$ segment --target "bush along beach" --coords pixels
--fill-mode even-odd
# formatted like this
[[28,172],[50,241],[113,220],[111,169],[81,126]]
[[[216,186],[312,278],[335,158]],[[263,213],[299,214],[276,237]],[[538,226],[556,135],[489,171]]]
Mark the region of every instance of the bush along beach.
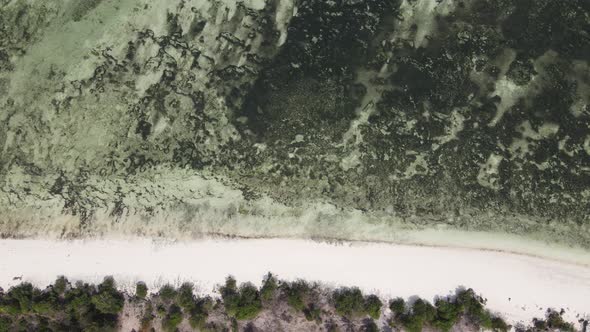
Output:
[[[150,331],[267,331],[286,330],[369,331],[391,330],[396,331],[450,331],[457,328],[469,331],[509,331],[512,327],[502,317],[486,309],[486,300],[471,289],[459,288],[454,295],[436,298],[432,303],[427,299],[416,298],[406,299],[401,298],[385,299],[373,294],[366,294],[354,287],[330,288],[303,280],[291,281],[281,281],[269,272],[259,287],[251,283],[240,283],[230,275],[217,289],[219,296],[200,296],[192,283],[184,283],[179,286],[167,284],[157,289],[149,289],[145,283],[138,282],[134,292],[121,291],[112,277],[107,277],[99,284],[90,284],[79,281],[73,283],[62,276],[43,290],[27,282],[0,292],[0,332],[19,331],[112,331],[121,330]],[[563,320],[563,311],[547,310],[545,317],[535,319],[527,325],[519,324],[513,328],[521,332],[546,331],[577,331],[576,326]],[[580,320],[580,330],[587,325],[587,321]]]

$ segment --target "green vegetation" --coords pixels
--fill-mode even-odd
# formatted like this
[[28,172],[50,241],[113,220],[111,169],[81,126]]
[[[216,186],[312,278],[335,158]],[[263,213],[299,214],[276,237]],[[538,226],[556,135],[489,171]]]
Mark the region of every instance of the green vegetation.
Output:
[[363,296],[362,292],[357,288],[342,288],[335,291],[333,298],[336,311],[339,315],[350,317],[355,316],[361,316],[368,315],[374,319],[378,319],[380,315],[382,304],[381,300],[376,295]]
[[379,297],[375,295],[367,295],[369,296],[365,297],[364,303],[364,307],[365,311],[370,317],[374,319],[378,319],[380,317],[381,311],[383,304]]
[[65,277],[61,276],[57,278],[58,279],[54,282],[53,289],[56,294],[60,294],[60,295],[64,294],[69,284],[68,280]]
[[[160,235],[176,227],[191,234],[221,229],[233,234],[244,217],[253,222],[252,235],[265,229],[267,218],[286,217],[279,234],[303,230],[308,236],[335,234],[342,238],[387,238],[402,220],[413,228],[426,228],[443,222],[447,228],[514,233],[590,247],[590,217],[585,208],[590,205],[587,144],[589,135],[588,74],[590,11],[589,0],[486,0],[458,1],[449,14],[421,13],[416,0],[402,2],[417,9],[399,16],[401,0],[299,1],[296,16],[280,28],[275,1],[256,11],[243,4],[223,14],[222,6],[164,6],[122,6],[114,15],[117,1],[4,1],[0,13],[0,146],[4,147],[0,161],[0,236],[30,236],[49,229],[38,217],[62,212],[74,218],[45,218],[52,222],[67,221],[63,237],[122,231],[127,234]],[[109,329],[126,302],[111,279],[98,286],[81,283],[72,285],[64,277],[44,291],[25,283],[2,294],[0,313],[5,329]],[[446,331],[464,316],[482,327],[505,331],[506,324],[485,310],[485,302],[469,292],[450,299],[391,303],[394,323],[417,330],[427,325]],[[251,285],[226,285],[221,306],[235,319],[248,319],[284,297],[298,313],[313,321],[323,314],[312,289],[302,282],[282,287],[270,276],[260,290]],[[154,298],[153,310],[173,324],[177,306],[193,326],[207,325],[211,302],[195,298],[191,287],[165,287]],[[377,317],[382,312],[379,298],[364,297],[359,290],[347,290],[330,297],[340,315]],[[309,202],[337,208],[314,209],[309,216],[299,213]],[[140,17],[148,17],[160,23],[167,16],[170,29],[160,29]],[[300,229],[301,216],[326,221]],[[539,326],[559,326],[558,316],[538,322]],[[214,194],[219,205],[194,204],[195,196],[206,202]],[[190,29],[179,18],[196,17]],[[149,296],[138,284],[137,298]],[[514,92],[503,77],[521,87]],[[92,15],[98,7],[108,20]],[[370,223],[344,223],[349,217]],[[211,185],[186,185],[206,179]],[[427,33],[423,43],[414,37]],[[396,28],[408,24],[413,31]],[[244,199],[231,193],[239,189]]]
[[405,312],[406,310],[406,304],[404,299],[400,298],[396,298],[392,300],[391,299],[389,306],[390,309],[394,315],[395,316],[399,316]]
[[62,331],[66,330],[73,331],[109,331],[115,329],[118,316],[124,305],[124,295],[116,289],[115,281],[111,278],[107,278],[97,286],[77,282],[73,287],[66,278],[60,277],[55,281],[54,285],[42,290],[34,287],[29,283],[23,283],[18,286],[10,288],[6,293],[0,293],[0,331]]
[[439,299],[435,302],[436,312],[436,316],[432,324],[432,326],[443,331],[449,331],[458,320],[461,315],[461,310],[460,306],[455,305],[447,300],[443,299]]
[[147,296],[147,292],[148,290],[146,284],[143,282],[138,282],[136,285],[136,296],[141,299],[143,299]]
[[181,310],[179,306],[175,305],[173,305],[169,308],[168,312],[162,321],[162,326],[165,331],[174,332],[179,324],[181,323],[183,319],[183,315]]
[[208,316],[208,310],[210,309],[207,305],[209,302],[204,301],[197,304],[190,312],[189,323],[192,328],[196,328],[203,329],[206,323]]
[[545,319],[533,319],[533,327],[526,330],[527,331],[541,331],[554,330],[566,332],[571,332],[575,331],[574,326],[571,324],[564,321],[562,316],[564,311],[558,312],[552,309],[548,309]]
[[391,321],[391,325],[395,326],[402,325],[408,332],[420,331],[426,326],[442,331],[449,331],[463,317],[467,319],[474,324],[483,328],[494,331],[508,331],[509,327],[504,320],[499,317],[494,316],[484,307],[485,301],[471,289],[457,291],[455,298],[441,299],[436,300],[434,306],[428,302],[422,299],[416,299],[410,307],[406,303],[402,298],[397,298],[391,301],[389,305],[393,313]]
[[306,304],[306,300],[309,295],[311,290],[310,286],[306,282],[302,280],[297,281],[292,283],[283,283],[283,290],[287,297],[287,301],[289,305],[298,311],[304,311]]
[[509,331],[510,329],[510,325],[508,325],[502,318],[495,316],[497,317],[492,317],[492,321],[491,322],[492,326],[492,330],[497,331]]
[[190,283],[183,283],[178,290],[177,295],[177,302],[183,310],[188,311],[192,310],[195,306],[194,286]]
[[[135,296],[127,296],[117,289],[114,279],[109,277],[97,286],[79,282],[73,285],[65,278],[61,277],[45,289],[41,290],[26,282],[3,292],[0,288],[0,332],[28,331],[114,331],[125,305],[141,309],[139,331],[148,331],[152,329],[175,332],[185,319],[192,329],[201,331],[240,330],[256,329],[254,319],[264,310],[286,303],[294,309],[296,315],[316,324],[323,324],[328,331],[337,331],[345,329],[344,322],[357,324],[361,331],[379,331],[376,321],[382,314],[383,302],[375,295],[364,295],[360,289],[344,287],[328,292],[315,284],[311,285],[304,281],[286,282],[280,281],[268,273],[259,289],[250,283],[238,284],[234,278],[228,277],[224,285],[220,287],[221,299],[215,301],[208,297],[195,296],[193,283],[185,283],[177,288],[170,285],[163,286],[157,294],[147,295],[147,288],[144,283],[137,283]],[[388,303],[392,313],[389,317],[391,327],[411,332],[427,329],[444,332],[452,330],[460,320],[465,320],[474,326],[497,332],[509,331],[511,327],[502,318],[492,315],[485,307],[485,300],[471,289],[457,291],[453,297],[437,299],[434,304],[419,298],[407,302],[401,298],[395,298]],[[574,331],[574,326],[563,319],[562,312],[548,310],[545,319],[535,319],[531,327],[516,329],[520,332],[532,332],[549,330]],[[335,315],[346,317],[343,321]]]
[[124,304],[124,298],[122,294],[116,289],[114,279],[111,277],[107,277],[98,287],[98,292],[92,296],[91,301],[99,311],[105,314],[110,314],[115,315],[119,313],[122,309]]
[[260,291],[262,300],[267,301],[271,301],[274,297],[278,288],[278,283],[275,277],[270,273],[268,273],[263,282],[263,284]]
[[189,310],[189,324],[194,328],[198,328],[203,329],[205,325],[212,307],[212,299],[208,298],[203,298],[199,299],[195,302],[193,307]]
[[413,304],[410,312],[402,316],[401,319],[402,325],[410,332],[415,332],[421,331],[424,326],[429,324],[433,321],[436,316],[436,309],[429,303],[421,299],[417,299]]
[[312,321],[321,322],[322,311],[317,302],[317,294],[315,294],[315,287],[302,280],[298,280],[290,283],[288,282],[281,283],[281,292],[286,296],[287,302],[295,311],[303,313],[307,321]]
[[485,327],[491,327],[491,317],[489,313],[485,310],[484,305],[484,301],[478,296],[474,294],[473,290],[469,290],[460,292],[457,297],[457,303],[463,307],[467,315],[475,321]]
[[13,324],[11,319],[9,317],[5,316],[0,316],[0,332],[8,332],[12,325]]
[[168,284],[163,286],[162,287],[159,292],[159,296],[163,301],[168,302],[172,301],[176,296],[176,291],[174,287]]
[[363,315],[364,313],[363,303],[364,301],[362,293],[359,288],[344,288],[336,290],[333,298],[336,311],[338,314],[344,316]]
[[212,302],[210,298],[197,298],[194,294],[194,285],[190,283],[183,283],[176,292],[176,302],[189,317],[188,320],[191,327],[197,329],[204,329],[206,324],[207,319],[212,306]]
[[259,291],[256,287],[248,283],[244,284],[237,288],[236,280],[231,277],[228,277],[224,286],[220,290],[227,313],[231,316],[239,320],[248,320],[256,317],[262,308]]

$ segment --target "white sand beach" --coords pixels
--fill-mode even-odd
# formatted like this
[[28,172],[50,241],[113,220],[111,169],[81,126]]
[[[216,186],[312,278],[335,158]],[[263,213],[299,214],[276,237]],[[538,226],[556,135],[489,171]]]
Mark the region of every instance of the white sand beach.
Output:
[[410,297],[415,295],[431,300],[436,296],[453,293],[458,286],[471,287],[488,299],[488,308],[501,314],[510,322],[528,322],[534,317],[543,317],[548,306],[566,310],[565,318],[575,323],[581,317],[590,317],[590,266],[503,252],[458,248],[359,243],[330,244],[301,240],[267,239],[199,240],[187,242],[166,243],[137,239],[123,240],[80,240],[70,241],[36,240],[0,240],[0,285],[6,288],[19,283],[14,277],[18,277],[42,287],[54,281],[58,275],[65,275],[71,280],[98,282],[105,276],[113,275],[121,287],[132,291],[135,281],[143,280],[153,289],[167,283],[178,284],[184,281],[193,281],[201,293],[213,293],[216,286],[231,274],[241,282],[250,281],[258,285],[266,272],[272,272],[280,278],[290,280],[300,278],[324,283],[331,286],[353,286],[388,297],[393,296]]

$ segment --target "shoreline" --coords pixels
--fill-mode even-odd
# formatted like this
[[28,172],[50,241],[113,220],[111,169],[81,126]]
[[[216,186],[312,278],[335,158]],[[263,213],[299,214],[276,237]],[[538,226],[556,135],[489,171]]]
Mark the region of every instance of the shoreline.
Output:
[[[586,267],[590,267],[590,252],[579,247],[565,246],[560,244],[534,240],[522,236],[507,234],[484,232],[452,231],[444,230],[449,235],[455,235],[454,239],[425,239],[433,235],[432,232],[441,232],[431,229],[416,231],[403,231],[410,236],[415,236],[415,239],[393,241],[381,240],[363,240],[331,237],[327,236],[306,238],[273,236],[248,236],[220,233],[207,234],[200,238],[192,239],[197,241],[205,239],[224,240],[300,240],[337,245],[358,245],[375,244],[396,245],[431,248],[483,251],[522,256],[554,261]],[[485,237],[495,236],[500,237],[510,237],[513,242],[505,241],[514,247],[511,249],[500,248],[497,244],[488,243],[482,244],[472,240],[463,242],[462,246],[453,243],[460,236],[476,237],[480,236]],[[153,241],[161,240],[173,243],[191,242],[191,240],[181,239],[168,239],[164,237]],[[545,250],[545,254],[534,253],[541,248]],[[516,249],[516,242],[521,243],[519,247],[525,250]],[[522,246],[522,242],[526,242],[529,247]],[[144,239],[141,237],[129,237],[133,239]]]
[[573,323],[582,317],[590,317],[586,304],[590,296],[590,267],[552,260],[510,253],[469,248],[452,248],[364,242],[340,242],[332,243],[291,239],[203,239],[191,241],[168,241],[164,239],[79,239],[62,241],[35,239],[0,239],[0,249],[5,257],[0,264],[0,286],[7,288],[21,282],[11,278],[22,275],[22,279],[43,287],[54,281],[58,275],[64,275],[73,281],[99,282],[104,276],[113,275],[123,289],[131,292],[136,281],[145,281],[152,290],[166,283],[179,284],[184,281],[194,282],[201,293],[214,294],[215,288],[228,275],[234,275],[240,283],[247,281],[259,284],[264,274],[270,272],[285,280],[302,279],[319,282],[330,287],[357,286],[365,291],[374,292],[385,297],[400,296],[407,298],[416,295],[429,300],[452,293],[458,287],[472,288],[489,300],[488,307],[506,318],[510,323],[521,322],[528,323],[534,317],[543,317],[546,308],[566,309],[565,318]]
[[569,246],[559,243],[541,240],[519,235],[496,232],[466,231],[460,230],[427,228],[418,230],[398,229],[392,229],[393,237],[386,233],[380,240],[379,237],[364,236],[352,237],[322,236],[298,234],[290,235],[286,232],[274,232],[270,235],[256,235],[256,232],[242,232],[238,230],[231,232],[205,232],[187,237],[165,236],[145,236],[134,234],[124,234],[108,233],[95,236],[84,235],[61,238],[52,237],[28,236],[2,237],[0,240],[36,240],[61,242],[107,240],[137,241],[149,240],[156,243],[168,243],[172,244],[208,240],[298,240],[339,245],[360,245],[373,244],[400,245],[431,248],[462,249],[466,250],[485,251],[543,259],[577,265],[584,267],[590,267],[590,251],[578,246]]

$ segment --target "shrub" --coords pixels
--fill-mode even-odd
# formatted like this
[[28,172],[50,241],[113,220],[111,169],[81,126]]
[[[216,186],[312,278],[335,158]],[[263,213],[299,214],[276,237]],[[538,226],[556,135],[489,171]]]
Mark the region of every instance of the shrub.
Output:
[[540,330],[545,330],[547,329],[563,331],[575,331],[574,327],[570,324],[564,321],[561,313],[551,309],[549,309],[546,314],[545,320],[539,319],[534,319],[533,322],[535,327]]
[[[114,279],[108,276],[98,287],[77,281],[73,288],[64,277],[56,279],[55,284],[42,291],[27,283],[12,288],[6,293],[0,292],[0,331],[28,330],[51,331],[110,331],[115,329],[118,316],[125,303],[123,294],[117,290]],[[389,306],[393,313],[391,324],[410,332],[420,331],[426,326],[442,331],[449,331],[463,316],[481,327],[498,332],[508,331],[510,327],[504,320],[491,314],[485,307],[485,300],[470,289],[458,291],[455,299],[438,299],[434,305],[418,298],[409,309],[401,297],[390,301]],[[220,288],[223,300],[217,300],[215,309],[223,305],[234,329],[238,327],[237,321],[255,318],[262,309],[262,294],[273,294],[280,287],[288,302],[294,308],[302,311],[306,319],[320,323],[322,311],[312,300],[313,290],[306,282],[280,283],[269,273],[259,290],[249,282],[238,286],[235,279],[228,277],[225,284]],[[193,294],[193,284],[185,283],[177,290],[168,284],[159,291],[161,301],[176,301],[177,305],[147,298],[141,324],[142,331],[150,328],[154,317],[152,305],[158,304],[157,311],[162,320],[162,330],[174,331],[182,321],[185,313],[192,328],[204,331],[215,330],[222,326],[206,322],[214,302],[209,298],[196,298]],[[342,316],[369,315],[363,321],[360,331],[376,331],[374,319],[379,318],[382,305],[381,300],[375,295],[364,296],[358,288],[342,288],[331,293],[335,311]],[[534,330],[546,330],[574,331],[574,327],[563,320],[562,314],[550,309],[544,320],[534,320]],[[138,283],[136,289],[138,296],[147,296],[147,287],[142,283]],[[338,325],[325,323],[326,330],[334,330]],[[276,297],[268,295],[267,299]]]
[[171,302],[176,296],[176,291],[174,287],[168,284],[166,284],[160,288],[159,295],[161,299],[165,302]]
[[229,315],[239,320],[245,320],[252,319],[258,315],[262,308],[259,291],[255,286],[249,283],[243,284],[238,290],[237,288],[235,279],[229,276],[226,280],[226,284],[221,289],[221,293],[226,310]]
[[174,332],[179,324],[181,323],[183,318],[181,310],[177,305],[171,305],[166,316],[163,318],[162,322],[162,326],[165,331],[167,331]]
[[339,315],[349,317],[364,312],[364,300],[361,290],[355,287],[351,288],[346,288],[346,287],[335,291],[333,296],[334,304],[336,311]]
[[68,314],[67,318],[60,322],[69,328],[60,328],[57,330],[72,330],[101,331],[110,330],[115,327],[118,315],[124,304],[124,299],[122,294],[116,290],[113,278],[106,278],[97,288],[84,283],[78,282],[74,288],[68,289],[64,295],[64,307],[59,309],[64,311]]
[[198,329],[203,330],[208,317],[208,312],[212,304],[211,298],[204,298],[195,302],[195,307],[191,310],[189,318],[189,323],[194,329]]
[[51,299],[46,299],[44,300],[39,300],[34,302],[32,306],[32,311],[38,314],[48,315],[54,313],[59,305],[54,301]]
[[98,287],[98,293],[92,296],[91,299],[92,304],[102,313],[107,314],[117,315],[122,309],[124,304],[124,298],[122,294],[115,289],[115,283],[113,277],[107,277]]
[[370,317],[374,319],[378,319],[380,317],[381,309],[383,305],[383,304],[377,295],[370,295],[365,298],[364,303],[364,310]]
[[12,324],[12,320],[8,317],[4,316],[0,316],[0,332],[6,332],[10,331]]
[[20,313],[21,311],[20,307],[20,303],[16,300],[12,298],[8,295],[4,300],[0,302],[0,314],[16,315]]
[[239,302],[239,294],[237,288],[237,284],[234,278],[230,276],[226,280],[225,285],[220,288],[220,292],[223,300],[223,303],[229,315],[234,315]]
[[287,303],[296,310],[300,311],[304,310],[306,305],[305,300],[309,293],[310,289],[309,285],[304,281],[300,280],[292,283],[284,283],[284,291],[287,296]]
[[98,290],[101,291],[109,291],[116,290],[116,284],[114,279],[112,276],[108,276],[104,278],[102,283],[98,285]]
[[268,273],[265,278],[263,282],[263,284],[260,291],[262,300],[266,301],[270,301],[274,298],[278,285],[276,278],[270,273]]
[[338,314],[342,316],[348,316],[346,317],[361,315],[368,315],[374,319],[378,319],[380,315],[382,306],[383,305],[380,299],[375,295],[371,295],[364,297],[359,288],[342,288],[335,291],[333,296],[335,309]]
[[462,309],[456,302],[452,302],[445,300],[440,299],[435,302],[436,310],[436,316],[432,324],[436,328],[444,332],[449,330],[456,324],[462,313]]
[[19,285],[11,288],[8,293],[7,298],[7,304],[0,309],[2,313],[2,311],[6,313],[11,314],[26,313],[30,311],[32,307],[33,299],[34,287],[29,283],[23,283]]
[[572,325],[564,321],[562,317],[561,313],[555,312],[557,311],[550,310],[547,315],[546,319],[548,327],[562,330],[563,331],[572,331],[574,330]]
[[193,291],[194,287],[192,283],[183,283],[178,290],[177,299],[180,306],[187,311],[192,311],[196,304]]
[[233,301],[236,301],[238,293],[236,280],[233,277],[229,276],[226,279],[225,284],[221,287],[220,288],[220,292],[225,305],[226,305]]
[[422,331],[424,325],[428,325],[434,320],[436,313],[436,309],[428,302],[421,299],[416,300],[412,306],[411,312],[405,314],[401,316],[401,321],[405,328],[410,332],[418,331]]
[[501,332],[505,332],[509,331],[510,327],[502,318],[498,317],[493,317],[492,320],[492,330],[494,331]]
[[237,290],[237,281],[231,276],[229,276],[226,278],[225,285],[221,287],[220,291],[221,291],[222,296],[227,293],[235,293]]
[[485,309],[485,302],[482,297],[476,295],[472,289],[458,291],[455,303],[458,308],[458,310],[474,323],[483,328],[498,331],[506,331],[510,328],[502,318],[493,316],[489,311]]
[[70,285],[68,280],[63,276],[59,276],[54,283],[53,288],[54,292],[59,295],[63,295],[66,291],[69,286]]
[[483,299],[475,294],[475,293],[471,288],[466,290],[462,290],[457,293],[457,303],[462,306],[464,312],[467,316],[471,320],[482,327],[490,329],[492,325],[492,319],[491,315],[485,308]]
[[189,322],[190,326],[194,329],[198,329],[202,330],[204,327],[208,317],[208,313],[201,311],[192,311],[189,317]]
[[262,307],[259,295],[257,288],[250,284],[245,284],[240,287],[238,309],[235,316],[238,320],[244,320],[251,319],[257,316],[260,311]]
[[145,299],[146,295],[147,297],[147,292],[148,290],[147,285],[143,282],[138,282],[136,285],[136,296],[141,299]]
[[108,314],[118,314],[123,307],[124,302],[123,297],[119,294],[115,294],[104,292],[92,296],[91,301],[94,305],[101,313]]
[[397,298],[392,300],[391,299],[389,306],[390,310],[393,312],[394,316],[398,316],[406,312],[406,307],[405,300],[401,298]]
[[66,303],[66,311],[76,316],[83,315],[92,310],[93,308],[91,301],[90,290],[84,289],[80,287],[76,287],[66,293],[65,297]]

